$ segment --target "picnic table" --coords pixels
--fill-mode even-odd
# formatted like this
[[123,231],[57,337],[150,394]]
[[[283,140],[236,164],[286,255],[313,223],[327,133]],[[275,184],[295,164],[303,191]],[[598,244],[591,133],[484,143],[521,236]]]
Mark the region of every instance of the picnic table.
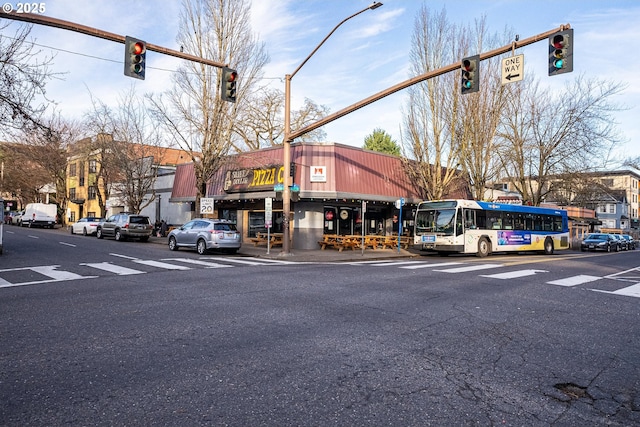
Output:
[[324,234],[322,240],[317,242],[323,251],[328,247],[332,247],[338,249],[340,253],[346,248],[350,248],[353,250],[361,246],[360,245],[361,236],[355,235],[346,235],[328,234]]
[[256,236],[249,239],[253,242],[254,246],[258,246],[263,244],[266,246],[268,245],[269,249],[275,246],[283,246],[283,233],[271,233],[269,234],[265,232],[256,233]]
[[[370,248],[373,250],[379,249],[396,248],[398,245],[398,237],[393,235],[389,236],[383,235],[368,235],[364,236],[358,235],[348,235],[324,234],[322,240],[317,241],[322,251],[328,248],[333,248],[337,249],[341,252],[346,248],[350,248],[354,250],[357,248],[362,248],[362,243],[364,239],[364,249]],[[400,245],[403,249],[407,249],[411,242],[410,236],[400,236]]]

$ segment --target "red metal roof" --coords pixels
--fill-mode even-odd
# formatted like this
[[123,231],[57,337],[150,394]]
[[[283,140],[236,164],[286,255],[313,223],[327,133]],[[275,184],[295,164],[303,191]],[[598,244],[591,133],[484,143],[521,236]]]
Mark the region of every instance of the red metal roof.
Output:
[[[307,143],[292,144],[291,160],[296,166],[296,174],[294,182],[299,185],[301,197],[322,197],[355,198],[359,195],[375,196],[379,199],[394,200],[401,197],[418,201],[420,196],[406,175],[402,161],[399,157],[339,144]],[[256,168],[282,164],[282,145],[281,146],[229,156],[227,164],[219,170],[209,182],[207,194],[213,196],[224,195],[224,178],[227,171],[245,168]],[[177,165],[172,197],[176,200],[194,200],[196,193],[193,163]],[[326,170],[326,182],[310,182],[310,166],[324,166]]]

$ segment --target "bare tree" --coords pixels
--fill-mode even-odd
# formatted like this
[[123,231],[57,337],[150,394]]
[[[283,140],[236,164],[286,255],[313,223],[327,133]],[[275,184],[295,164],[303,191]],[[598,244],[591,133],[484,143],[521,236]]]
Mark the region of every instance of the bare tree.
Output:
[[[484,199],[486,184],[498,176],[500,164],[495,155],[496,146],[496,136],[501,120],[501,113],[509,93],[508,87],[501,84],[501,58],[495,57],[490,59],[483,60],[479,66],[480,80],[480,89],[478,93],[470,94],[461,97],[460,104],[460,113],[457,118],[458,124],[454,138],[456,144],[460,149],[459,162],[462,169],[467,174],[474,198],[478,200]],[[470,35],[471,39],[466,41],[461,39],[463,46],[469,44],[467,55],[474,54],[494,49],[505,44],[508,40],[508,31],[501,37],[495,34],[489,36],[486,24],[486,17],[476,21],[475,28],[469,28],[465,33]]]
[[[47,107],[45,95],[45,86],[47,81],[55,75],[48,69],[53,59],[45,56],[39,63],[35,58],[40,53],[34,50],[34,44],[27,39],[31,30],[31,25],[20,25],[14,35],[10,37],[3,35],[10,25],[9,21],[0,21],[0,133],[5,139],[10,131],[30,129],[44,126],[39,119]],[[38,104],[36,100],[40,96],[43,102]]]
[[167,101],[160,97],[150,97],[156,117],[179,147],[190,155],[195,167],[197,195],[195,212],[199,212],[200,199],[205,193],[206,183],[222,165],[226,155],[241,143],[236,132],[237,120],[243,109],[249,108],[248,100],[256,89],[256,83],[268,58],[263,46],[253,36],[250,26],[250,2],[246,0],[183,0],[183,8],[180,18],[180,30],[177,38],[184,51],[197,56],[230,64],[239,74],[236,103],[229,103],[221,100],[218,91],[220,86],[221,70],[199,63],[185,62],[173,76],[174,87],[165,94]]
[[149,112],[140,100],[133,96],[134,86],[129,91],[119,95],[117,108],[111,109],[99,100],[93,100],[93,111],[87,115],[89,127],[98,135],[86,148],[84,155],[94,158],[99,164],[98,176],[102,184],[100,194],[101,209],[106,207],[106,200],[116,196],[129,211],[137,213],[154,201],[155,197],[154,186],[157,176],[157,166],[162,160],[165,150],[161,133],[151,122]]
[[521,194],[524,201],[538,206],[553,189],[557,181],[556,176],[586,172],[606,166],[611,151],[618,139],[613,113],[621,109],[609,100],[623,89],[622,85],[607,81],[579,77],[566,85],[560,93],[540,89],[538,83],[532,80],[526,81],[509,97],[499,136],[502,147],[499,154],[505,173]]
[[[55,113],[42,120],[43,127],[37,128],[29,132],[25,132],[23,136],[25,143],[26,152],[30,160],[38,164],[45,172],[48,179],[48,184],[54,183],[56,195],[55,200],[62,212],[66,211],[68,203],[67,186],[67,168],[69,147],[81,136],[81,127],[78,122],[64,119],[59,113]],[[60,215],[63,224],[65,215]]]
[[31,159],[29,146],[23,143],[2,143],[0,146],[0,191],[4,193],[9,193],[19,201],[23,207],[26,203],[41,201],[39,199],[40,192],[47,184],[51,183],[51,177],[43,167],[38,163]]
[[[438,199],[444,196],[450,184],[457,179],[459,173],[455,170],[459,167],[460,143],[455,137],[460,105],[458,74],[449,73],[425,81],[409,88],[409,99],[404,124],[403,137],[403,148],[409,161],[404,162],[409,176],[419,189],[424,191],[422,197],[429,199]],[[418,13],[414,26],[411,51],[412,73],[416,75],[423,74],[460,60],[464,51],[460,43],[456,42],[460,36],[458,29],[448,21],[444,9],[438,14],[433,14],[424,5]]]
[[[256,94],[253,100],[247,103],[247,107],[242,110],[242,115],[238,117],[238,121],[235,131],[243,142],[242,146],[234,145],[234,149],[239,152],[247,150],[253,151],[282,144],[284,133],[284,94],[280,89],[266,88]],[[329,107],[318,105],[306,97],[304,104],[300,109],[292,111],[292,129],[300,129],[321,119],[329,113]],[[321,127],[304,135],[305,141],[323,141],[326,137],[326,133]]]

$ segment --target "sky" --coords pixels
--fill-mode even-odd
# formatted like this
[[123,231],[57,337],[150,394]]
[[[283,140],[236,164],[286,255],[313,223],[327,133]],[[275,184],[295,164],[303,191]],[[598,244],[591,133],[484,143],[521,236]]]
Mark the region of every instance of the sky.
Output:
[[[346,22],[329,38],[291,80],[292,109],[299,108],[306,97],[335,112],[410,78],[410,49],[415,19],[423,4],[435,13],[445,8],[450,23],[466,26],[485,16],[491,33],[503,33],[508,27],[523,40],[569,23],[574,30],[574,72],[552,77],[547,76],[547,39],[522,48],[525,76],[534,73],[542,85],[562,90],[564,84],[580,76],[605,79],[626,84],[625,90],[611,100],[626,109],[614,114],[622,141],[613,154],[619,158],[640,156],[640,130],[637,117],[640,85],[634,85],[640,66],[640,27],[640,1],[632,0],[535,0],[382,0],[383,6],[363,13]],[[170,76],[182,60],[154,52],[147,52],[146,80],[142,81],[123,76],[124,45],[95,37],[35,24],[31,36],[43,54],[55,55],[52,71],[63,74],[47,84],[47,96],[56,102],[58,111],[69,118],[79,118],[91,108],[91,97],[97,97],[109,105],[117,106],[118,98],[133,86],[137,93],[161,93],[170,87]],[[252,26],[256,36],[264,45],[271,59],[264,71],[265,83],[284,90],[284,76],[293,72],[331,30],[341,21],[371,4],[369,0],[253,0],[251,8]],[[45,15],[121,35],[127,35],[179,51],[176,39],[181,2],[161,0],[44,0]],[[403,90],[326,125],[327,141],[362,147],[365,138],[377,128],[384,129],[396,142],[401,143],[403,112],[407,108],[408,92]],[[14,22],[2,35],[10,36],[18,23]],[[17,6],[17,1],[10,0],[8,4]]]

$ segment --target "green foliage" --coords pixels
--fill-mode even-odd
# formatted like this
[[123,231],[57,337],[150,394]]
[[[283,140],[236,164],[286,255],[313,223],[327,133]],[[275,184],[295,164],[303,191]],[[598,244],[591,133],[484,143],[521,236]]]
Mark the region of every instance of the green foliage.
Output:
[[365,137],[363,148],[369,150],[380,152],[397,156],[400,156],[401,150],[397,142],[392,139],[390,135],[380,128],[375,128],[372,134]]

